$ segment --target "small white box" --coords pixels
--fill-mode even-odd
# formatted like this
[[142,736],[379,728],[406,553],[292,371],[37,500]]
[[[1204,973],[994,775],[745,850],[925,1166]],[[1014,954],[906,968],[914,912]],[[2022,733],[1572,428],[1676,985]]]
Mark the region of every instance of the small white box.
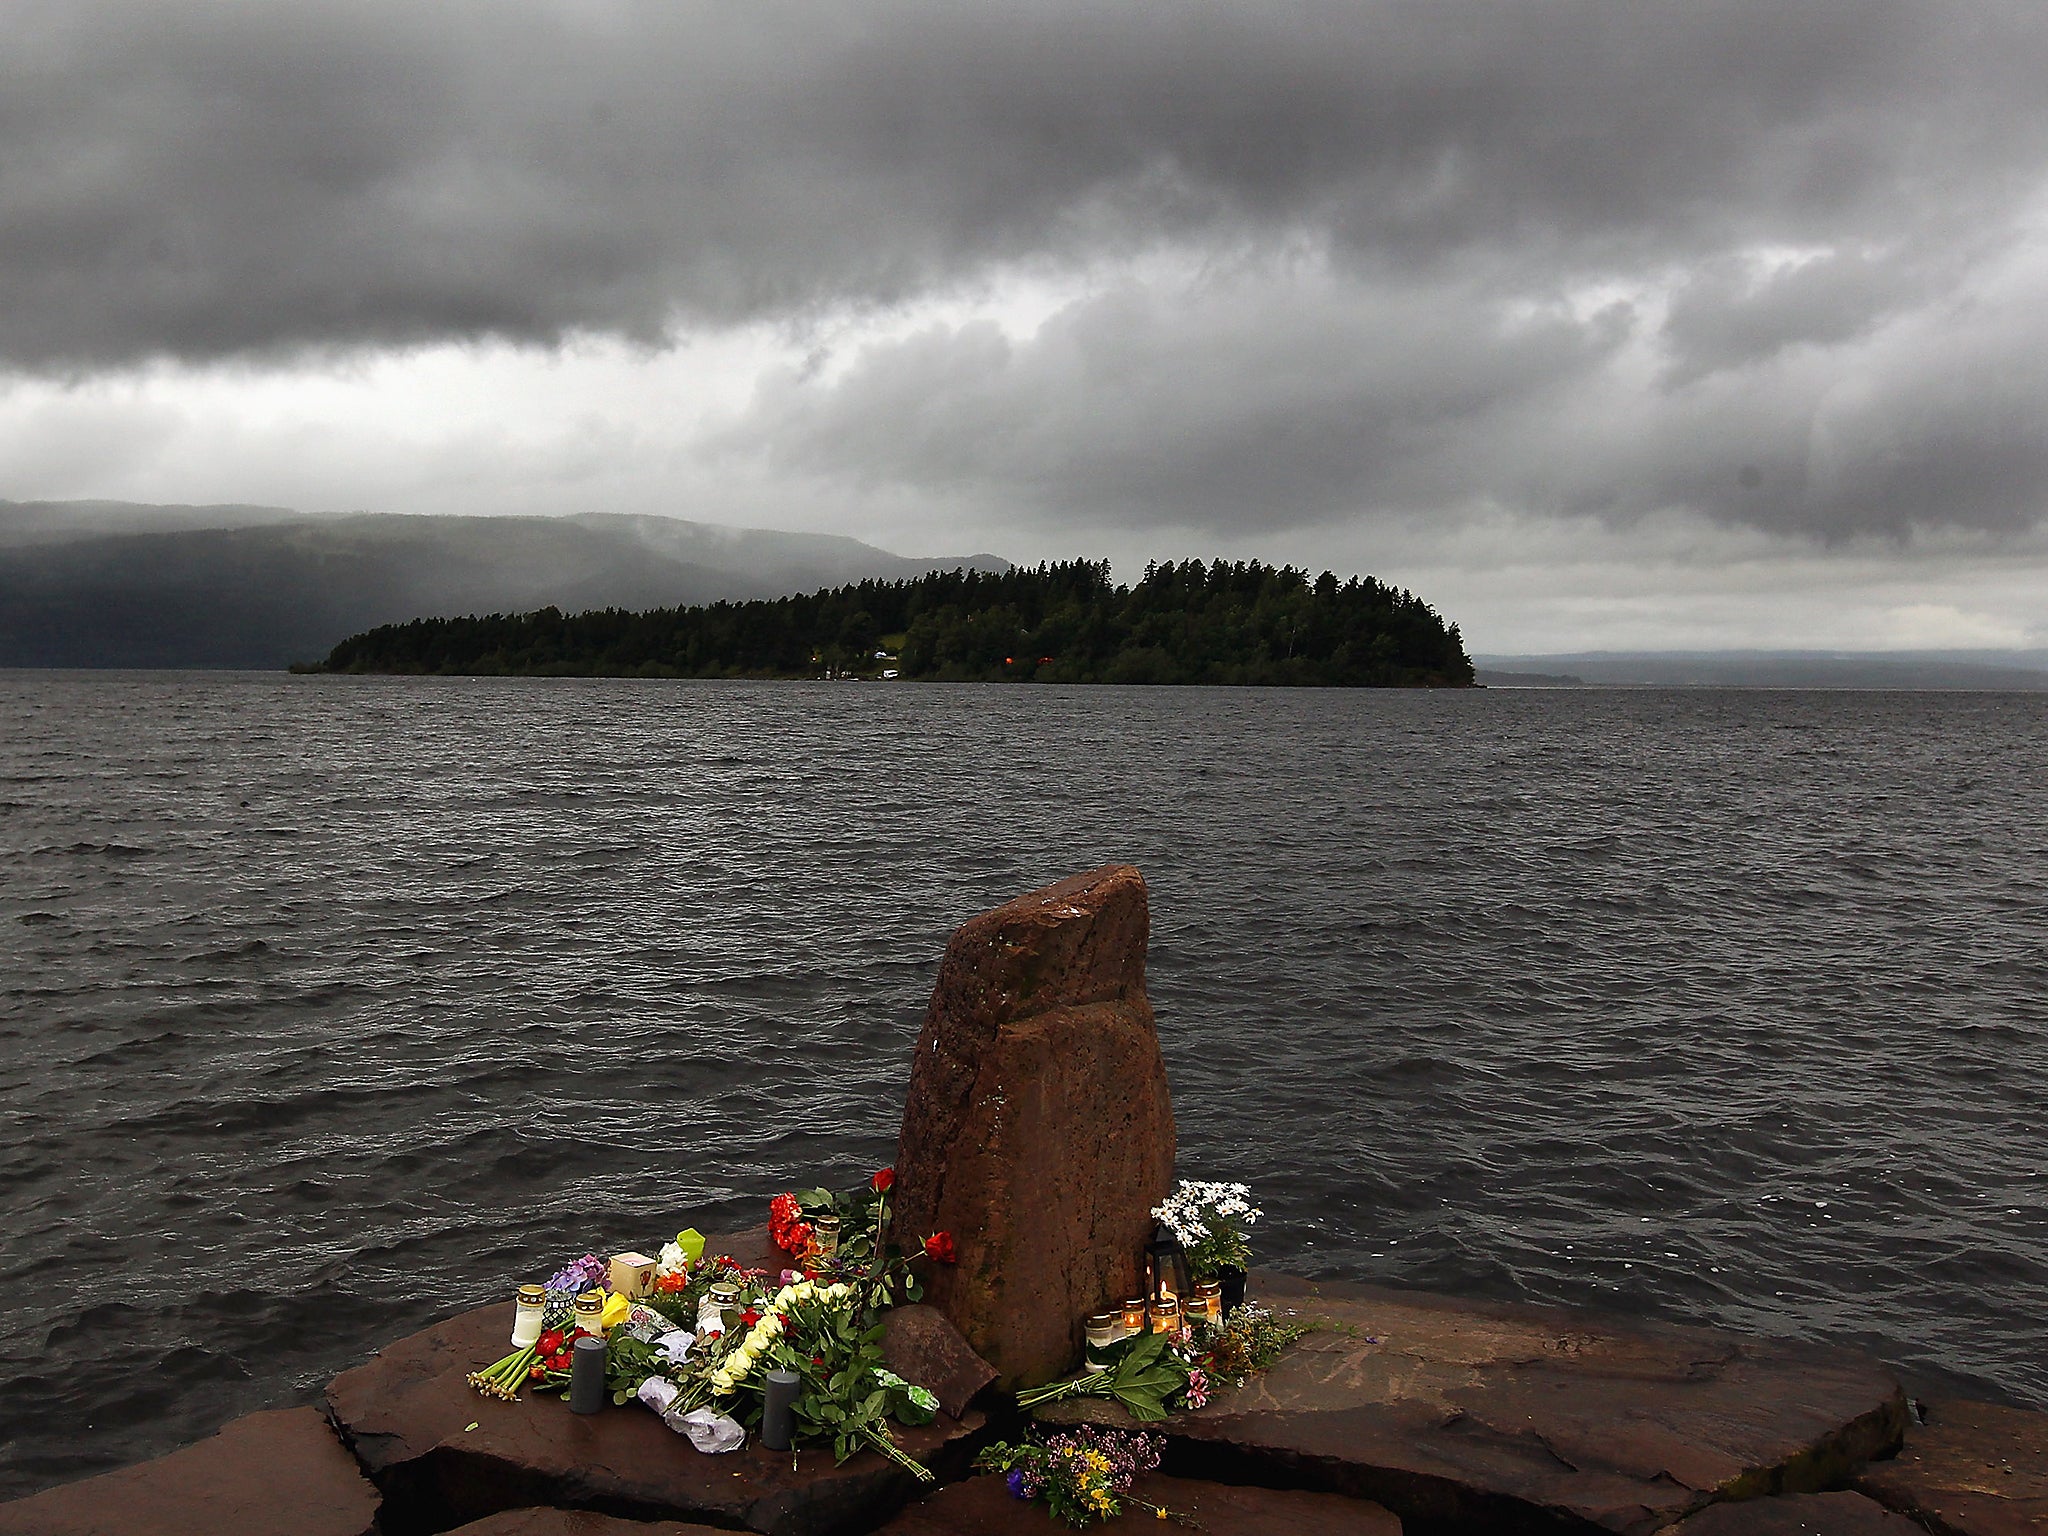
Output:
[[607,1286],[612,1293],[638,1300],[651,1292],[657,1261],[635,1252],[613,1255],[609,1260]]

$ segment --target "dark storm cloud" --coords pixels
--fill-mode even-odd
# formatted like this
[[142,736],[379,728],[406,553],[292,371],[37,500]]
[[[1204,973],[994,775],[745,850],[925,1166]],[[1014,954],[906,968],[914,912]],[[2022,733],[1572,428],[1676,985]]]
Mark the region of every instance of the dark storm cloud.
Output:
[[[1970,305],[1976,284],[2030,237],[2048,167],[2048,36],[2036,0],[1528,0],[969,4],[891,0],[839,8],[756,3],[192,4],[17,0],[0,57],[0,361],[52,372],[493,336],[547,343],[586,329],[658,341],[676,328],[910,299],[1017,264],[1057,276],[1165,250],[1250,268],[1159,294],[1114,279],[1027,341],[972,327],[876,347],[829,379],[772,379],[733,442],[825,475],[1017,496],[1054,514],[1247,526],[1479,502],[1626,516],[1665,506],[1826,535],[1944,520],[2010,528],[2039,518],[2048,486],[2030,406],[2041,316]],[[1939,310],[1961,341],[1913,330]],[[1284,273],[1293,250],[1315,253],[1308,279]]]
[[1859,0],[1787,7],[1764,0],[1573,0],[1512,6],[1481,0],[1394,4],[869,4],[856,7],[653,3],[192,5],[49,0],[11,6],[0,105],[0,347],[19,364],[106,363],[160,351],[194,359],[250,349],[493,333],[547,339],[579,326],[653,335],[671,314],[760,315],[823,300],[895,297],[997,258],[1072,256],[1161,237],[1300,227],[1323,231],[1360,256],[1432,264],[1510,248],[1561,273],[1685,257],[1743,239],[1833,239],[1866,233],[1971,218],[2040,166],[2042,34],[2030,5]]

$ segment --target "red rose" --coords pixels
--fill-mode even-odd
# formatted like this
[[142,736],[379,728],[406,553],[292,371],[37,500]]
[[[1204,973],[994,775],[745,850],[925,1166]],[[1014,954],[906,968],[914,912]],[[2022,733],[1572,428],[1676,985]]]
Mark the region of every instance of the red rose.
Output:
[[743,1326],[751,1328],[761,1320],[762,1314],[757,1310],[749,1308],[741,1313],[741,1322]]
[[923,1252],[930,1258],[941,1263],[951,1264],[956,1262],[956,1252],[953,1238],[946,1232],[940,1232],[927,1237],[923,1244]]
[[560,1350],[563,1344],[565,1335],[561,1330],[551,1330],[542,1334],[536,1344],[536,1352],[542,1356],[551,1356]]
[[892,1167],[887,1167],[880,1170],[873,1175],[871,1181],[872,1188],[877,1192],[887,1192],[893,1185],[895,1175]]

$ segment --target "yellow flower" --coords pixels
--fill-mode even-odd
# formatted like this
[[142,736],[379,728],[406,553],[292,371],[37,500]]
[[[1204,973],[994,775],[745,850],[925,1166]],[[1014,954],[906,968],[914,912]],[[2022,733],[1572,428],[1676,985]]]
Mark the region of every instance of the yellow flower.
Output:
[[626,1320],[631,1312],[631,1301],[625,1296],[615,1293],[609,1296],[604,1306],[600,1319],[601,1326],[607,1330]]

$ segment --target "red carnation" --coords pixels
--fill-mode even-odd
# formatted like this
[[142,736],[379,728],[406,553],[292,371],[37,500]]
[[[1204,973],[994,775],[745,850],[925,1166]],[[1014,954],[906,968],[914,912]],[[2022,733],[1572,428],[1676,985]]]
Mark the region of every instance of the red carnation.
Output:
[[561,1349],[565,1334],[559,1330],[551,1330],[542,1334],[536,1344],[536,1353],[542,1356],[551,1356]]
[[941,1231],[928,1237],[923,1242],[923,1252],[930,1258],[940,1263],[951,1264],[957,1262],[954,1241],[950,1233]]
[[886,1167],[876,1172],[872,1177],[871,1184],[873,1189],[878,1192],[886,1192],[893,1186],[895,1175],[892,1167]]

